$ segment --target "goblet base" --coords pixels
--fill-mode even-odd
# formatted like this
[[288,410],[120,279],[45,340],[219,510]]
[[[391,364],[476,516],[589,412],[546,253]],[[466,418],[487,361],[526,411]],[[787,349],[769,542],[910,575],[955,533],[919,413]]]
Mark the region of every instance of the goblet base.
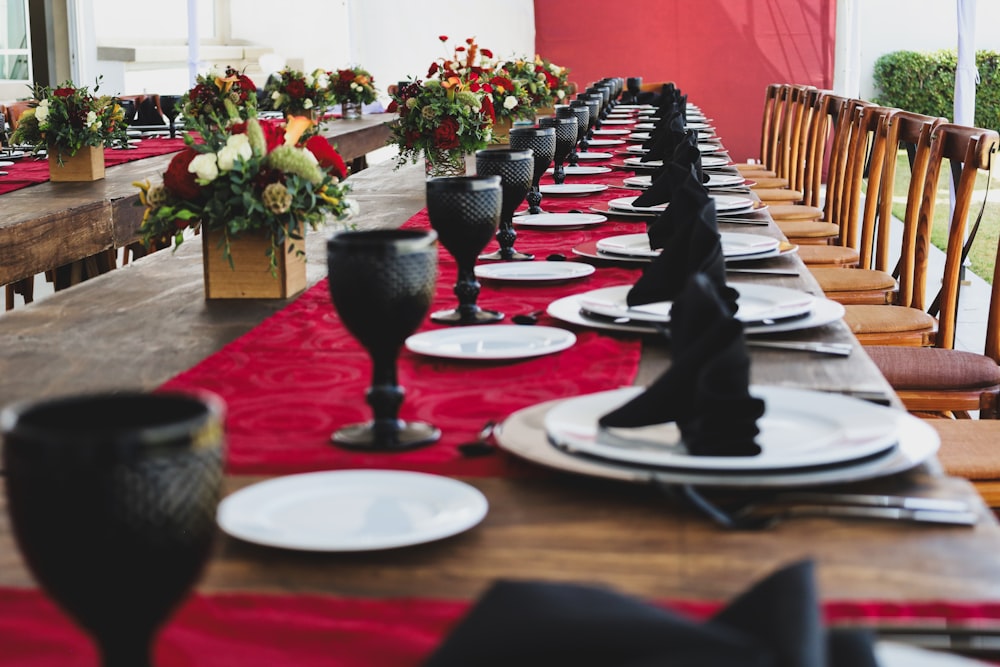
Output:
[[515,250],[511,256],[505,259],[502,255],[500,251],[495,251],[491,253],[481,255],[477,258],[481,261],[530,261],[534,259],[535,255],[520,252]]
[[504,313],[489,310],[479,309],[470,316],[463,316],[458,309],[439,311],[432,313],[430,317],[432,321],[443,324],[453,324],[457,325],[476,324],[487,324],[501,321],[504,317]]
[[332,443],[343,448],[374,451],[402,451],[432,444],[440,438],[442,432],[437,427],[425,422],[399,420],[397,430],[387,436],[383,434],[377,437],[372,421],[344,426],[333,434],[331,438]]

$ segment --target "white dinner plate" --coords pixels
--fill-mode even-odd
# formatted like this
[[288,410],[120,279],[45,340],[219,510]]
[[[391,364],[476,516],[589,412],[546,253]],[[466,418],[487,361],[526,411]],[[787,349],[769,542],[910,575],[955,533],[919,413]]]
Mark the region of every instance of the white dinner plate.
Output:
[[606,146],[616,146],[626,144],[625,140],[621,139],[590,139],[588,142],[589,146],[599,147]]
[[651,133],[643,131],[641,132],[634,132],[629,135],[629,140],[634,141],[644,141],[650,139]]
[[[752,323],[803,316],[811,312],[816,300],[814,296],[798,290],[763,284],[730,282],[729,286],[738,291],[736,318],[746,323]],[[625,318],[639,322],[669,323],[673,301],[659,301],[630,307],[624,299],[614,300],[583,298],[580,301],[582,308],[591,313],[612,318]],[[628,294],[626,289],[622,294]]]
[[634,168],[657,168],[663,166],[663,160],[652,160],[644,161],[639,157],[626,157],[623,161],[626,166]]
[[607,184],[569,183],[556,184],[543,184],[539,186],[539,191],[544,195],[553,195],[574,196],[590,194],[601,192],[608,189]]
[[488,504],[483,494],[470,485],[451,478],[414,472],[383,470],[341,470],[317,472],[278,477],[243,488],[223,499],[218,508],[217,520],[222,530],[232,536],[248,542],[286,549],[329,552],[382,550],[435,541],[467,530],[478,524],[486,515]]
[[[779,239],[763,235],[733,232],[720,232],[723,256],[727,259],[756,255],[777,249],[780,244]],[[660,254],[660,249],[650,249],[648,234],[644,233],[629,234],[612,236],[597,241],[597,250],[607,253],[622,255],[646,257],[653,257]]]
[[476,265],[474,269],[476,277],[482,279],[518,282],[554,281],[566,281],[585,277],[595,272],[595,267],[586,263],[571,261],[533,261],[529,262],[506,262]]
[[626,129],[595,129],[593,132],[594,135],[601,136],[622,136],[630,134],[630,131]]
[[609,119],[602,121],[602,125],[633,125],[636,121],[633,119]]
[[517,226],[539,229],[571,229],[600,224],[607,221],[607,217],[601,214],[587,213],[542,213],[538,214],[528,214],[514,217],[513,222]]
[[620,464],[576,456],[556,448],[549,443],[544,428],[544,416],[566,399],[559,399],[527,407],[513,413],[494,432],[499,447],[519,457],[550,468],[572,473],[615,480],[647,484],[653,482],[724,488],[789,488],[846,483],[889,476],[909,470],[929,460],[939,448],[940,440],[935,430],[926,422],[903,411],[886,408],[885,420],[894,422],[899,442],[884,455],[857,463],[805,471],[727,473],[658,469]]
[[715,168],[724,167],[730,164],[730,162],[727,158],[709,155],[702,155],[701,159],[703,168],[707,169],[710,168]]
[[[709,179],[704,185],[710,189],[738,186],[742,186],[746,180],[743,176],[735,175],[708,173]],[[623,184],[630,187],[647,188],[651,185],[652,176],[647,174],[630,177],[623,179]],[[746,198],[739,198],[746,200],[747,204],[742,204],[738,208],[753,208],[753,200]],[[724,210],[719,208],[719,204],[717,202],[717,210]]]
[[[633,145],[623,149],[627,152],[641,155],[649,152],[649,149],[644,148],[640,145]],[[634,158],[626,158],[626,163],[628,163],[628,160],[634,160]]]
[[[717,212],[727,213],[753,210],[755,204],[752,199],[736,195],[716,194],[710,194],[715,203]],[[657,204],[649,207],[635,206],[633,203],[639,196],[614,198],[608,202],[609,209],[637,212],[655,212],[665,210],[669,203]]]
[[697,146],[699,151],[703,154],[709,154],[725,152],[725,148],[721,144],[713,143],[698,143]]
[[762,451],[756,456],[697,456],[689,454],[682,444],[679,430],[675,422],[636,428],[601,428],[598,419],[644,392],[645,387],[628,387],[579,396],[562,402],[547,413],[544,420],[546,432],[553,444],[565,450],[626,464],[685,470],[739,472],[792,470],[847,463],[880,454],[894,446],[898,440],[894,423],[886,418],[886,408],[856,398],[801,389],[767,386],[750,386],[750,394],[765,401],[765,413],[756,421],[760,432],[755,439]]
[[13,166],[15,163],[12,161],[4,160],[0,160],[0,168]]
[[703,130],[709,130],[714,129],[712,126],[704,122],[697,121],[693,122],[686,122],[686,129]]
[[[607,173],[613,170],[609,167],[604,166],[582,165],[568,165],[564,167],[565,174],[568,176],[583,175],[597,175]],[[551,174],[555,171],[553,168],[549,168],[543,173],[547,174]]]
[[[588,317],[582,312],[582,304],[583,300],[616,301],[624,302],[630,286],[625,285],[602,288],[561,298],[550,303],[546,310],[547,314],[561,321],[594,329],[647,334],[655,334],[659,331],[654,324],[636,323]],[[749,335],[764,335],[809,329],[827,325],[839,321],[845,313],[843,305],[833,300],[817,297],[812,309],[806,317],[781,320],[771,324],[756,324],[745,326],[745,333]]]
[[567,349],[577,341],[572,332],[556,327],[491,324],[438,329],[409,336],[405,342],[406,348],[414,353],[435,357],[469,360],[506,360],[527,358],[546,355]]
[[603,160],[613,158],[612,154],[607,152],[601,152],[585,151],[577,154],[579,160]]

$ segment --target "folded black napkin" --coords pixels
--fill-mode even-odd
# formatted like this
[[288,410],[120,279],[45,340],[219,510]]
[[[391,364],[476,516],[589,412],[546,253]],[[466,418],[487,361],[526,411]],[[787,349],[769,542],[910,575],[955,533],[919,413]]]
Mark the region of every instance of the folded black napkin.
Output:
[[661,249],[661,253],[647,266],[627,296],[628,305],[634,305],[675,299],[692,274],[701,273],[707,276],[716,286],[735,313],[736,292],[726,287],[725,264],[713,201],[698,181],[692,166],[686,167],[671,163],[660,180],[666,180],[674,193],[671,203],[664,212],[655,219],[648,229],[649,244],[652,249]]
[[552,667],[559,664],[586,667],[876,667],[871,634],[862,631],[826,630],[822,624],[812,562],[804,561],[782,569],[749,589],[714,617],[703,623],[614,592],[581,585],[541,582],[496,581],[427,662],[424,667]]
[[687,130],[684,140],[678,143],[669,162],[665,161],[663,165],[652,172],[651,177],[651,187],[667,170],[667,166],[671,163],[687,168],[694,168],[698,182],[704,184],[709,181],[709,175],[703,170],[702,155],[698,147],[697,133],[691,130]]
[[655,160],[669,160],[677,144],[685,138],[686,132],[683,120],[679,114],[675,112],[668,118],[664,124],[659,126],[654,130],[650,132],[650,137],[643,142],[642,147],[647,151],[641,158],[643,162]]
[[638,427],[675,422],[680,430],[682,442],[688,454],[694,456],[755,456],[762,451],[755,439],[759,432],[757,421],[765,410],[764,401],[749,394],[749,357],[747,353],[742,323],[734,317],[733,305],[720,294],[713,281],[703,274],[694,274],[674,301],[670,316],[671,367],[643,392],[624,405],[598,419],[600,429]]

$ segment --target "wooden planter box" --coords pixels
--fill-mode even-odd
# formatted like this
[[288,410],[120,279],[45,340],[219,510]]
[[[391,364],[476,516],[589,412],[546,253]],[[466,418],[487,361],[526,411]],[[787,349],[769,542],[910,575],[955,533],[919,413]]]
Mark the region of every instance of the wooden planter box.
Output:
[[[233,265],[223,255],[223,248],[219,245],[224,235],[218,231],[208,231],[203,228],[202,233],[205,299],[267,298],[272,299],[286,299],[301,293],[307,286],[305,257],[288,252],[291,241],[287,240],[278,262],[276,274],[272,274],[269,258],[266,253],[271,241],[263,232],[245,233],[229,241]],[[304,240],[295,242],[296,249],[304,250],[305,244]]]
[[70,156],[64,152],[62,158],[62,165],[59,164],[58,149],[49,146],[48,153],[48,160],[50,180],[54,182],[70,182],[93,181],[105,178],[104,146],[98,147],[84,146],[75,155]]

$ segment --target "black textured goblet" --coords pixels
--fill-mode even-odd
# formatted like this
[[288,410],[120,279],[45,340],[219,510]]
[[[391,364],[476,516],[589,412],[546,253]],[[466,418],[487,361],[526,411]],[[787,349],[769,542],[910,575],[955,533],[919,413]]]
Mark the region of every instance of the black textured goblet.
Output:
[[398,356],[406,338],[418,328],[429,310],[434,294],[437,276],[437,235],[434,231],[378,230],[374,231],[348,231],[335,234],[327,240],[329,290],[334,305],[344,325],[369,353],[373,365],[372,380],[366,399],[373,411],[373,421],[343,426],[332,435],[332,442],[345,448],[384,451],[398,451],[432,443],[440,437],[440,430],[427,423],[399,420],[398,415],[405,391],[398,385],[397,366]]
[[182,97],[178,95],[160,95],[160,109],[166,117],[168,121],[169,131],[169,136],[173,139],[176,135],[176,118],[180,112],[179,103]]
[[589,148],[589,143],[593,136],[593,132],[598,126],[598,118],[600,111],[600,102],[594,98],[581,96],[577,99],[587,106],[589,114],[588,117],[588,125],[580,142],[580,146],[581,152],[587,152]]
[[531,190],[526,197],[529,205],[527,213],[531,215],[544,213],[540,206],[542,198],[539,187],[540,179],[553,160],[556,148],[556,142],[555,129],[550,127],[515,127],[510,131],[509,138],[510,145],[512,150],[531,150],[534,157],[533,177]]
[[499,251],[479,256],[480,260],[526,261],[534,259],[534,255],[519,252],[514,249],[517,234],[513,227],[513,213],[522,202],[532,186],[534,158],[530,150],[493,149],[476,151],[476,162],[477,174],[481,176],[497,175],[501,177],[502,197],[501,216],[496,238],[500,246]]
[[503,199],[500,175],[485,176],[433,178],[427,181],[426,188],[427,209],[431,225],[437,232],[442,244],[456,260],[458,273],[454,292],[460,302],[457,309],[436,312],[431,315],[432,321],[448,324],[485,324],[503,320],[503,313],[481,309],[476,303],[481,287],[474,274],[476,259],[498,229]]
[[592,129],[602,129],[602,120],[605,118],[606,110],[604,106],[604,97],[600,92],[590,89],[590,92],[586,92],[577,96],[577,99],[592,100],[597,102],[597,111],[596,115],[592,120]]
[[642,77],[628,77],[626,80],[626,88],[629,95],[626,99],[631,103],[634,104],[638,103],[638,98],[641,91]]
[[577,122],[577,131],[576,140],[568,158],[568,162],[570,166],[576,166],[579,161],[577,146],[586,134],[589,126],[589,108],[583,103],[575,100],[568,106],[556,109],[556,116],[562,118],[575,117]]
[[148,667],[155,634],[200,575],[214,536],[223,465],[223,407],[216,397],[127,392],[76,396],[12,405],[0,413],[7,498],[14,535],[26,562],[39,584],[98,644],[105,667]]
[[565,179],[565,169],[563,164],[576,142],[577,132],[577,121],[575,116],[571,118],[548,117],[540,120],[539,125],[543,127],[551,127],[555,129],[556,139],[556,147],[554,157],[554,163],[553,178],[556,184],[562,184]]

